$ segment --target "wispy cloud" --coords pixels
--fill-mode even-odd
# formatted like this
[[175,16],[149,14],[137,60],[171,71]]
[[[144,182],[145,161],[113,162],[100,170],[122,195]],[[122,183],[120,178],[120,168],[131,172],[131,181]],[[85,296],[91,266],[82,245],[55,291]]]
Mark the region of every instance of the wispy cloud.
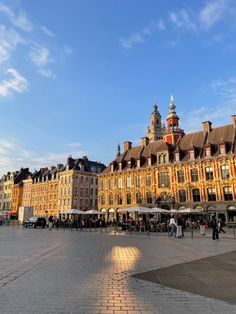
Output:
[[146,37],[154,32],[158,30],[162,31],[165,30],[165,24],[163,20],[161,19],[160,19],[156,22],[150,23],[149,25],[144,28],[139,32],[134,33],[128,37],[126,38],[122,38],[120,39],[120,43],[124,48],[131,49],[135,44],[144,42],[145,38]]
[[180,11],[176,12],[170,12],[169,15],[170,20],[175,26],[179,28],[183,28],[196,31],[197,30],[197,26],[192,22],[193,18],[191,18],[189,14],[186,10],[182,9]]
[[29,19],[26,12],[22,10],[17,14],[16,14],[11,10],[12,9],[1,2],[0,3],[0,11],[6,15],[9,19],[12,24],[17,27],[27,32],[31,32],[33,28],[33,25]]
[[55,37],[55,34],[45,26],[41,26],[40,28],[43,33],[49,37],[52,37],[50,38]]
[[63,52],[68,55],[71,55],[73,52],[74,51],[73,48],[67,45],[65,45],[63,49]]
[[9,95],[10,93],[14,91],[20,93],[21,93],[27,90],[28,85],[28,81],[14,69],[12,68],[9,69],[5,72],[10,75],[13,78],[7,79],[9,80],[4,80],[0,82],[0,96],[4,97]]
[[201,10],[199,15],[199,19],[202,27],[205,29],[207,29],[214,25],[224,18],[227,13],[229,12],[230,8],[231,0],[215,0],[213,1],[208,1],[205,5]]
[[0,138],[0,175],[5,173],[7,169],[7,171],[14,171],[19,169],[22,167],[29,167],[32,172],[34,169],[38,169],[41,167],[47,167],[51,165],[55,165],[59,163],[65,163],[67,158],[69,154],[76,158],[82,156],[89,154],[80,148],[76,147],[72,147],[68,153],[68,147],[65,146],[62,150],[56,153],[47,152],[43,154],[39,154],[24,147],[17,139],[13,138],[3,138],[5,139]]
[[197,109],[187,113],[183,114],[182,124],[186,132],[197,131],[201,129],[201,122],[208,120],[213,123],[213,127],[231,123],[230,118],[232,114],[236,114],[236,77],[233,77],[226,80],[216,80],[210,83],[210,87],[216,95],[219,95],[219,104],[215,106],[202,106]]
[[34,45],[33,47],[32,45],[29,55],[31,61],[37,68],[39,73],[44,76],[48,78],[55,78],[55,75],[51,69],[49,68],[48,67],[49,64],[53,63],[53,60],[50,55],[50,51],[47,48],[38,46],[39,45]]
[[3,25],[0,25],[0,64],[6,61],[10,58],[11,52],[16,48],[18,44],[23,44],[24,42],[23,38],[14,30],[13,29],[9,29]]

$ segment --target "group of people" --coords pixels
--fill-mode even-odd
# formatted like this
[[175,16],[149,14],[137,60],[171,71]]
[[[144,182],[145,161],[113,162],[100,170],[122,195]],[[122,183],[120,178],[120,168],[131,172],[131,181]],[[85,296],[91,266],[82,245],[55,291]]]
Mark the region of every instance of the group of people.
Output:
[[[186,227],[186,222],[182,219],[183,218],[179,215],[176,220],[173,215],[170,219],[168,231],[169,236],[174,236],[178,238],[183,238],[184,236],[184,230]],[[224,233],[226,232],[223,228],[223,223],[221,219],[217,220],[215,215],[213,215],[212,218],[211,222],[212,232],[212,239],[214,240],[219,239],[219,233],[223,232]],[[202,237],[206,235],[206,229],[208,228],[208,224],[206,220],[202,217],[199,222],[200,233]]]

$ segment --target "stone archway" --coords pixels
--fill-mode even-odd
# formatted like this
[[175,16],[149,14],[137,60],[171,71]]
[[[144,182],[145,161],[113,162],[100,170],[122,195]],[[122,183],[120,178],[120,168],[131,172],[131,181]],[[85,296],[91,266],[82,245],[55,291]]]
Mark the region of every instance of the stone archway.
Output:
[[157,197],[155,201],[154,202],[157,206],[161,208],[170,210],[170,209],[174,208],[175,204],[175,199],[171,193],[167,192],[161,192]]

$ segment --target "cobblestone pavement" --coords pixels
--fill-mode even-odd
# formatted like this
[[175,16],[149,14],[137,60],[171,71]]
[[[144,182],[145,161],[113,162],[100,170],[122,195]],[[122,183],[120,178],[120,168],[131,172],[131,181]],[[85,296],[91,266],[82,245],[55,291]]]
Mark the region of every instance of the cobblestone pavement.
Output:
[[212,241],[209,235],[203,238],[196,233],[193,239],[187,233],[184,239],[169,238],[165,233],[161,233],[148,236],[142,233],[131,235],[127,233],[114,234],[114,232],[84,232],[66,230],[52,231],[37,229],[27,229],[7,227],[0,227],[0,313],[146,313],[236,313],[236,307],[225,302],[189,293],[131,277],[130,275],[137,273],[190,261],[235,250],[236,239],[228,233],[218,241]]

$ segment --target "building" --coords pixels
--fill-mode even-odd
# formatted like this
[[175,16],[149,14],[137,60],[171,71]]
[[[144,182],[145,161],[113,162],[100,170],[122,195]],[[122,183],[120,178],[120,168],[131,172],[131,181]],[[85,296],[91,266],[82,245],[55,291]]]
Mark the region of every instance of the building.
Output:
[[213,128],[210,121],[202,122],[202,131],[187,134],[179,127],[179,119],[172,96],[169,106],[169,113],[166,119],[167,126],[162,126],[161,116],[155,103],[151,116],[147,136],[141,138],[141,145],[133,147],[130,141],[124,142],[124,149],[121,154],[119,144],[116,157],[102,173],[99,177],[99,210],[111,218],[117,218],[117,209],[131,206],[140,205],[170,209],[198,208],[203,210],[205,214],[209,215],[215,212],[224,220],[236,220],[236,115],[233,115],[231,124]]
[[71,208],[83,210],[94,209],[98,209],[98,175],[106,168],[104,164],[88,160],[87,155],[82,158],[74,159],[70,156],[67,160],[67,163],[62,169],[59,176],[59,192],[58,203],[59,211],[62,212],[66,210]]
[[56,166],[41,168],[30,175],[27,179],[23,180],[23,191],[22,206],[29,206],[33,207],[35,217],[36,216],[51,216],[58,217],[59,213],[72,208],[81,210],[96,209],[98,208],[98,174],[102,172],[106,167],[102,163],[90,161],[85,155],[83,158],[74,159],[70,156],[67,160],[66,165],[60,164]]
[[14,184],[12,188],[11,203],[11,211],[15,213],[17,213],[19,209],[19,208],[22,204],[23,196],[23,180],[27,178],[30,175],[29,168],[21,168],[20,171],[18,171],[14,172]]

